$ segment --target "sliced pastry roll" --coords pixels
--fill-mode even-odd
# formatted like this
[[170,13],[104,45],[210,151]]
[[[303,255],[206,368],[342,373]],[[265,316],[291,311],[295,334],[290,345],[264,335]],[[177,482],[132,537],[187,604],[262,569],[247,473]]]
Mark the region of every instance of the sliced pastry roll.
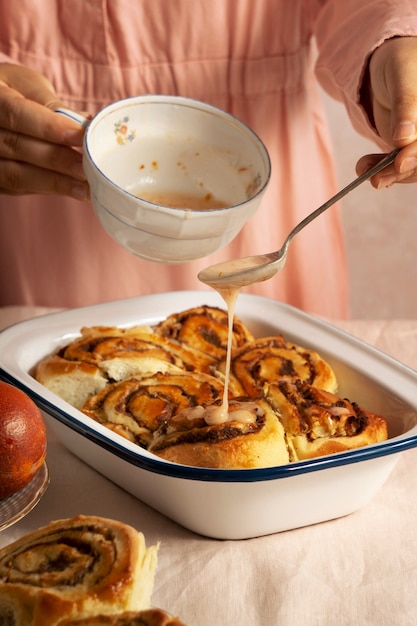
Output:
[[153,432],[179,412],[185,409],[201,405],[211,404],[222,397],[224,387],[222,381],[210,375],[196,372],[165,373],[159,372],[152,376],[146,377],[135,377],[109,385],[98,394],[87,400],[82,409],[84,413],[109,428],[128,439],[144,447],[149,445],[153,436]]
[[60,626],[185,626],[184,623],[177,618],[171,616],[166,612],[160,609],[154,608],[138,612],[126,612],[115,615],[102,615],[86,618],[70,620],[65,620],[58,625]]
[[355,403],[329,392],[300,381],[282,380],[274,384],[266,385],[265,392],[268,401],[274,409],[283,425],[286,435],[292,461],[301,460],[331,454],[377,443],[386,440],[388,436],[387,422],[384,418],[362,408]]
[[123,611],[137,611],[150,608],[157,558],[157,546],[146,548],[143,535],[131,527],[116,521],[92,516],[79,516],[71,519],[60,520],[29,534],[0,550],[0,623],[24,626],[57,626],[63,619],[84,618],[97,614],[114,614]]
[[[204,305],[171,315],[157,325],[154,331],[164,336],[178,341],[211,356],[217,361],[224,359],[226,355],[228,338],[228,316],[227,312],[219,308]],[[253,335],[235,315],[233,325],[232,347],[235,349],[249,341],[253,341]]]
[[[285,435],[282,425],[268,403],[263,398],[258,398],[255,403],[240,399],[232,399],[229,403],[229,416],[226,422],[218,423],[207,423],[207,415],[213,407],[200,407],[198,411],[183,410],[161,426],[155,434],[148,450],[169,461],[199,467],[230,469],[245,469],[276,466],[288,463],[289,459]],[[222,404],[218,400],[217,405]]]
[[[261,394],[265,383],[284,379],[289,380],[299,379],[309,384],[334,392],[337,388],[337,381],[335,373],[329,364],[316,352],[286,341],[280,336],[274,336],[254,340],[233,351],[231,362],[231,383],[235,392],[251,397],[256,397]],[[220,367],[224,371],[225,363]]]

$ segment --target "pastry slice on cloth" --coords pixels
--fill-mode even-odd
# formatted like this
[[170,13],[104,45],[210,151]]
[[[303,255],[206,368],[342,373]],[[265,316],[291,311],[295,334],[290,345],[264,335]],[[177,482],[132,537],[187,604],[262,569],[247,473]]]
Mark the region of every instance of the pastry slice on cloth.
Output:
[[154,608],[138,612],[126,612],[115,615],[98,615],[93,617],[70,620],[65,620],[58,625],[60,626],[185,626],[184,623],[177,618],[171,616],[166,612],[160,609]]
[[[155,327],[155,331],[165,337],[177,340],[208,355],[210,355],[217,361],[224,359],[226,355],[228,336],[228,313],[220,308],[205,305],[170,315]],[[235,315],[233,325],[232,348],[237,348],[249,341],[253,341],[253,335]]]
[[[334,392],[337,388],[337,381],[335,373],[329,364],[316,352],[286,341],[281,335],[253,340],[232,352],[230,381],[235,393],[255,398],[261,394],[265,383],[284,379],[291,380],[299,379],[309,384]],[[225,368],[225,361],[219,367],[223,372]]]
[[150,608],[157,558],[158,545],[146,548],[144,535],[128,525],[112,520],[90,516],[79,516],[74,518],[54,522],[29,534],[0,550],[0,623],[22,626],[56,626],[65,618],[85,618],[99,613],[112,614],[128,611],[137,611]]
[[222,381],[217,378],[207,374],[195,372],[165,373],[159,372],[152,376],[146,377],[135,377],[109,385],[102,391],[88,400],[81,409],[85,414],[126,438],[144,447],[148,446],[152,439],[152,433],[179,412],[184,409],[201,405],[211,404],[223,396],[224,385]]
[[302,460],[335,453],[373,444],[386,440],[388,436],[387,422],[384,418],[332,393],[300,381],[282,380],[274,384],[265,385],[265,396],[278,415],[285,431],[292,461]]

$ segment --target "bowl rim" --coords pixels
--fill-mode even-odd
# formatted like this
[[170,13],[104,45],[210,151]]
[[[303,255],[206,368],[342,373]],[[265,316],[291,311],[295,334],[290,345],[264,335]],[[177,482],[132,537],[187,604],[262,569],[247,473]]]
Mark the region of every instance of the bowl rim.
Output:
[[[147,94],[138,96],[132,96],[112,103],[106,106],[97,113],[86,126],[83,143],[84,149],[84,159],[96,173],[105,182],[124,196],[151,208],[155,208],[169,214],[175,214],[183,218],[187,217],[190,213],[206,215],[219,215],[231,209],[237,209],[262,195],[270,182],[272,166],[270,156],[265,144],[258,134],[244,122],[224,109],[196,99],[180,96],[157,94]],[[96,163],[92,155],[89,143],[89,138],[95,127],[100,121],[100,119],[110,114],[119,108],[127,106],[134,106],[138,104],[173,104],[178,106],[190,108],[216,115],[232,123],[247,135],[254,139],[263,158],[266,168],[266,174],[265,179],[255,193],[239,203],[217,209],[201,209],[197,210],[169,207],[141,198],[120,186],[104,173]],[[110,215],[114,215],[110,210]]]

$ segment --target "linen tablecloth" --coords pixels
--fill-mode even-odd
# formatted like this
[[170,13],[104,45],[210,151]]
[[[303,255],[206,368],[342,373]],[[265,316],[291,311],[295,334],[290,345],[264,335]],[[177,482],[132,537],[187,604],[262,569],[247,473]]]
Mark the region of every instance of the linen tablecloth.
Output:
[[[219,541],[198,536],[174,523],[125,492],[67,451],[52,432],[48,431],[48,464],[51,476],[49,488],[39,504],[22,520],[0,533],[0,547],[52,520],[81,514],[92,514],[115,518],[132,525],[143,532],[149,545],[161,541],[153,600],[153,604],[180,616],[188,626],[385,626],[416,626],[417,615],[417,449],[402,453],[392,474],[370,503],[361,510],[346,517],[312,526],[264,537],[241,541]],[[388,353],[417,370],[417,321],[400,321],[345,321],[332,323]],[[0,327],[50,311],[40,308],[9,307],[0,310]]]

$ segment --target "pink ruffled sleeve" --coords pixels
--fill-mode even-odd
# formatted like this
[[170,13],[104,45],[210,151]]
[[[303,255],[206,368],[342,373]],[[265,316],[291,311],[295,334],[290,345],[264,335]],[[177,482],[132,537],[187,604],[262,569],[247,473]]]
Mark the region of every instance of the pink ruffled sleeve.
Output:
[[319,53],[316,68],[317,77],[321,85],[333,98],[344,103],[354,127],[361,134],[375,141],[385,149],[385,145],[378,136],[360,102],[360,91],[368,60],[373,51],[387,39],[397,36],[417,36],[417,0],[321,0],[322,7],[315,23],[315,32]]

